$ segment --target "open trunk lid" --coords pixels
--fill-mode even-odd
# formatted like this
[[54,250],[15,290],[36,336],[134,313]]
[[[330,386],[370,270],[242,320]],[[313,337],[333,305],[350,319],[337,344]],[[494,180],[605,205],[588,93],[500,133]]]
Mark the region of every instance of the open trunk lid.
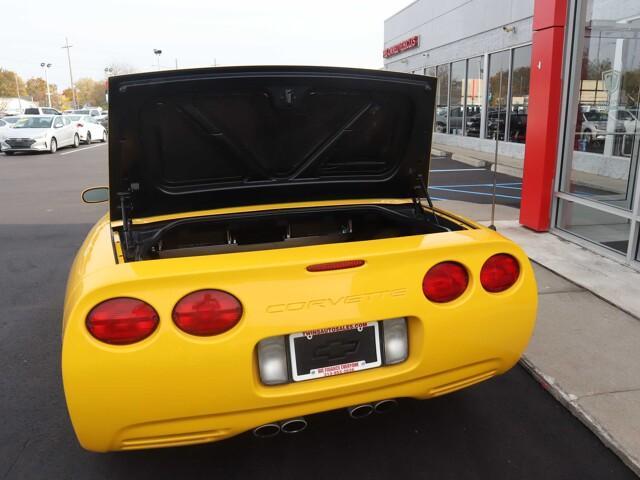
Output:
[[320,67],[264,67],[200,68],[199,69],[157,72],[113,77],[109,81],[111,142],[109,146],[110,220],[123,220],[123,208],[128,219],[192,211],[239,206],[303,201],[363,198],[411,198],[427,181],[433,117],[435,78],[383,71]]

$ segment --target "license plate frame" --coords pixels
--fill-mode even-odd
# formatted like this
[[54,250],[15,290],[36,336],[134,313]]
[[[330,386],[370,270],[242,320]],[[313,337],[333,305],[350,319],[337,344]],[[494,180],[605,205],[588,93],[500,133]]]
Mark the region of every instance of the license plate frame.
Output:
[[[382,353],[379,322],[364,322],[350,325],[313,330],[295,333],[288,336],[288,344],[290,356],[290,365],[292,378],[294,382],[304,381],[366,370],[382,366]],[[340,348],[340,342],[345,343],[362,342],[364,357],[358,360],[350,359],[351,361],[339,363],[331,363],[332,359],[328,358],[326,364],[310,369],[300,368],[299,361],[302,356],[308,357],[309,352],[304,352],[298,347],[305,344],[305,340],[311,342],[304,348],[312,348],[320,342],[335,344]],[[356,344],[356,350],[360,348],[360,343]],[[373,345],[369,343],[372,337]],[[321,343],[320,347],[325,348]]]

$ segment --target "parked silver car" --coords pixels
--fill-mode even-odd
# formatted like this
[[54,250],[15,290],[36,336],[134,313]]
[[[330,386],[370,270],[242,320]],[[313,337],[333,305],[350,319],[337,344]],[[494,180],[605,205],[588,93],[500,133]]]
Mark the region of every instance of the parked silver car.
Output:
[[49,107],[29,107],[24,110],[24,115],[60,115],[62,114],[59,110]]
[[78,132],[80,139],[83,143],[89,144],[93,141],[97,141],[106,142],[107,138],[107,131],[98,121],[96,117],[92,117],[89,115],[73,115],[73,114],[66,117],[75,123],[78,128]]
[[0,150],[8,155],[12,155],[16,152],[27,151],[47,151],[54,153],[61,147],[67,146],[78,147],[80,140],[76,124],[64,116],[58,115],[30,115],[20,119],[9,129],[9,133],[0,144]]

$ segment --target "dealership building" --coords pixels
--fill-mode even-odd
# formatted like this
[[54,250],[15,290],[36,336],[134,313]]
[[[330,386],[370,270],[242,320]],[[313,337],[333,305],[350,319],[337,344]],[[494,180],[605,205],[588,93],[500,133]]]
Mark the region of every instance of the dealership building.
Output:
[[520,224],[536,231],[549,231],[640,269],[640,179],[637,171],[640,146],[640,0],[451,0],[447,2],[417,0],[385,21],[383,57],[385,69],[438,77],[433,143],[440,149],[488,156],[497,148],[501,159],[507,159],[522,176]]

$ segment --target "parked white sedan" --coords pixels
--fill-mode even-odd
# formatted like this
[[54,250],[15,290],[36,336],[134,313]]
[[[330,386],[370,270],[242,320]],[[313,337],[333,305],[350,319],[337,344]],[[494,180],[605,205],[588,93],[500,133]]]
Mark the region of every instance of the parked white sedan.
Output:
[[7,122],[2,119],[0,119],[0,142],[2,142],[9,132],[8,129],[11,128],[11,124]]
[[107,139],[107,133],[105,128],[98,122],[97,117],[93,117],[89,115],[75,115],[66,115],[65,118],[69,118],[71,122],[75,123],[78,129],[78,133],[81,141],[89,145],[93,141],[98,140],[104,143]]
[[16,152],[27,151],[47,151],[54,153],[60,148],[66,146],[79,147],[80,139],[75,122],[71,122],[66,117],[59,115],[31,115],[20,118],[14,125],[0,144],[0,150],[8,155],[12,155]]

